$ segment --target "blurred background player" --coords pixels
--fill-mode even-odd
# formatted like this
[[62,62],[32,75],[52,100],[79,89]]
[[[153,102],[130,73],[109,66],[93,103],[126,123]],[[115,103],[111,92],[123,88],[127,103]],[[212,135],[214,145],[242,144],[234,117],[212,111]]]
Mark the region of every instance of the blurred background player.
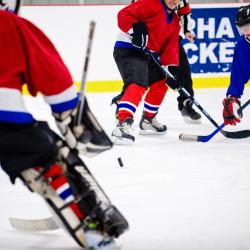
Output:
[[[179,4],[179,0],[166,0],[162,1],[156,0],[138,0],[123,8],[118,14],[118,25],[122,32],[118,35],[114,50],[114,58],[123,80],[124,85],[121,97],[118,104],[118,124],[112,133],[115,143],[120,144],[132,144],[135,140],[132,130],[132,125],[134,121],[134,114],[145,93],[143,114],[139,125],[141,134],[165,134],[167,130],[166,126],[157,121],[156,117],[159,108],[168,89],[166,82],[171,88],[176,89],[179,87],[178,80],[173,76],[177,75],[179,60],[179,42],[180,20],[175,11]],[[166,79],[165,75],[150,56],[146,54],[145,49],[151,50],[160,60],[167,70],[173,77]]]
[[[179,44],[179,68],[180,68],[178,76],[179,78],[180,86],[185,88],[189,93],[193,98],[194,96],[193,83],[191,75],[191,71],[189,62],[184,48],[182,44],[182,35],[180,35]],[[191,11],[190,6],[188,0],[181,0],[177,12],[180,17],[181,21],[181,32],[188,41],[193,43],[195,39],[195,35],[192,31],[191,16]],[[178,104],[178,108],[183,116],[184,121],[192,123],[201,123],[201,115],[194,110],[192,101],[182,94],[177,97]]]
[[[0,63],[0,163],[2,168],[9,176],[12,183],[19,177],[31,190],[41,195],[46,202],[52,209],[57,217],[79,245],[95,249],[104,249],[108,246],[115,245],[113,239],[123,233],[128,227],[126,220],[103,193],[104,198],[100,199],[100,187],[77,154],[92,151],[96,153],[111,148],[112,144],[100,126],[96,127],[96,121],[85,100],[84,111],[79,125],[75,125],[74,121],[77,115],[78,95],[70,74],[54,46],[44,33],[29,21],[16,15],[18,8],[11,8],[7,1],[0,1],[0,47],[1,58]],[[38,91],[43,94],[45,100],[50,106],[57,124],[63,135],[64,139],[55,134],[49,127],[47,122],[36,121],[26,108],[22,91],[25,82],[31,95],[36,96]]]
[[[193,84],[191,76],[191,71],[189,63],[187,57],[186,53],[182,45],[182,36],[180,36],[179,41],[179,64],[180,70],[176,72],[178,72],[178,79],[180,86],[185,88],[193,98],[194,95]],[[191,22],[191,11],[190,6],[188,1],[182,0],[184,1],[180,1],[178,8],[178,12],[177,12],[181,19],[182,34],[185,33],[185,38],[189,40],[190,42],[194,42],[195,36],[192,31]],[[178,103],[178,107],[183,117],[184,121],[192,123],[201,123],[201,115],[194,110],[192,106],[193,106],[191,100],[184,95],[180,93],[177,99]],[[117,105],[116,114],[117,115],[119,108],[119,101],[124,93],[124,88],[127,86],[125,85],[121,94],[113,98],[112,103],[115,103]],[[151,127],[151,128],[147,130],[151,130],[151,133],[154,133],[155,128]],[[141,134],[145,134],[141,129],[140,131]],[[134,2],[136,1],[132,1],[132,3]]]
[[240,120],[242,117],[242,113],[237,114],[241,104],[240,99],[243,93],[245,85],[250,79],[250,3],[249,5],[240,7],[238,11],[236,21],[236,25],[239,31],[242,35],[238,41],[235,47],[234,54],[231,71],[230,84],[226,93],[227,97],[223,101],[223,116],[225,124],[235,125],[240,122]]

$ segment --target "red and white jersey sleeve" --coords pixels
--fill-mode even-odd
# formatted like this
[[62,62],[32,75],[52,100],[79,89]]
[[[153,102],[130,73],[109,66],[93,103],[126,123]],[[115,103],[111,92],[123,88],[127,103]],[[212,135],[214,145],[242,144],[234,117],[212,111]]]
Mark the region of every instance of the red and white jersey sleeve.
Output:
[[53,112],[60,112],[71,109],[75,107],[78,99],[76,90],[71,76],[68,70],[54,46],[44,33],[27,20],[8,12],[0,11],[0,52],[1,56],[0,65],[0,121],[8,122],[25,123],[32,122],[32,117],[26,109],[23,101],[22,90],[23,83],[26,83],[30,93],[34,96],[39,92],[43,94],[46,100],[51,106]]

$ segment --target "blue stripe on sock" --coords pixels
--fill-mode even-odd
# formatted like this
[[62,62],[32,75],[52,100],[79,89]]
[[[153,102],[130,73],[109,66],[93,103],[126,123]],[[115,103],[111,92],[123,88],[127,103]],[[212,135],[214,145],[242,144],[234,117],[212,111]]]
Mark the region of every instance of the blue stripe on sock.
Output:
[[133,106],[127,103],[119,103],[118,105],[118,109],[123,108],[125,108],[131,110],[131,112],[135,113],[136,112],[136,108]]
[[144,102],[144,107],[147,109],[153,111],[151,112],[155,112],[158,111],[159,107],[153,107],[145,103]]

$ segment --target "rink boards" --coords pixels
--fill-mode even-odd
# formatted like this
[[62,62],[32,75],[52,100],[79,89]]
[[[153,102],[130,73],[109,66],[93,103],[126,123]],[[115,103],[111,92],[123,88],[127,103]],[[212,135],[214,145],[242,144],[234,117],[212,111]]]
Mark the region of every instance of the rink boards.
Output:
[[[90,5],[70,6],[23,6],[21,15],[27,18],[38,25],[51,39],[54,43],[72,74],[73,78],[77,85],[82,77],[82,71],[86,47],[87,37],[90,21],[95,20],[97,25],[94,37],[93,50],[91,54],[86,91],[91,92],[99,92],[120,91],[122,86],[121,78],[114,61],[112,54],[116,37],[119,32],[116,18],[118,11],[124,7],[124,5]],[[194,88],[215,88],[228,86],[229,82],[229,78],[235,43],[240,36],[234,24],[236,14],[240,4],[192,4],[193,27],[196,34],[196,39],[195,43],[188,43],[184,41],[184,46],[190,62],[193,75]]]

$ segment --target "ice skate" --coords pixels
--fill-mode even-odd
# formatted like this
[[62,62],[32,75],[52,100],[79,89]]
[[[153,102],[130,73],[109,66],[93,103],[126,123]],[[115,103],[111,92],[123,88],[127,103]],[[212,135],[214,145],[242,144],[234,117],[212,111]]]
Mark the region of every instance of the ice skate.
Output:
[[188,99],[184,101],[182,111],[181,109],[181,114],[183,118],[184,121],[188,123],[200,124],[201,122],[201,115],[195,111],[192,107],[192,103],[191,100]]
[[139,134],[146,135],[162,135],[166,133],[167,131],[167,126],[162,124],[158,122],[155,116],[151,118],[146,117],[145,113],[143,113],[141,120],[139,124],[140,129]]
[[134,118],[128,118],[123,121],[124,122],[119,122],[116,127],[113,131],[112,134],[112,138],[114,139],[114,143],[120,145],[130,145],[134,143],[135,139],[134,135],[133,137],[133,132],[132,125],[134,120],[132,119]]
[[85,236],[87,243],[87,249],[92,250],[120,250],[120,248],[116,243],[114,239],[108,236],[105,236],[100,233],[100,232],[94,230],[90,230],[85,232]]

